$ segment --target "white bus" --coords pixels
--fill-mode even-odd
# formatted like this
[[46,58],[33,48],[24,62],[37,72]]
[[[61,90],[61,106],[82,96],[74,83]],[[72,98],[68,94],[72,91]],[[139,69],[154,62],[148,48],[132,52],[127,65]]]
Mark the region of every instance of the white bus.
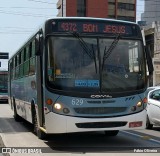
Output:
[[141,30],[137,24],[130,22],[107,19],[95,18],[71,18],[55,18],[47,20],[41,28],[23,44],[20,48],[9,60],[9,102],[14,112],[14,118],[18,121],[21,117],[34,124],[34,130],[41,140],[46,134],[57,133],[88,132],[89,131],[104,131],[106,135],[114,136],[118,134],[119,130],[144,129],[146,124],[146,98],[144,93],[147,87],[146,60],[151,74],[153,71],[149,56],[145,50],[142,37]]

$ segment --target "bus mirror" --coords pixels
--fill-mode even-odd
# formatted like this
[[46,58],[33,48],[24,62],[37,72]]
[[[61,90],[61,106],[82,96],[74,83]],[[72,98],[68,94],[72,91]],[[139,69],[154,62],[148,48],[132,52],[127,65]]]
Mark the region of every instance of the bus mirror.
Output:
[[148,67],[149,75],[152,75],[154,70],[152,60],[150,48],[147,46],[145,48],[146,58]]
[[39,41],[36,37],[35,42],[35,55],[39,55],[40,45],[39,46]]
[[35,55],[41,55],[43,48],[42,49],[43,45],[42,47],[43,43],[43,38],[42,33],[38,33],[40,34],[37,34],[35,41]]

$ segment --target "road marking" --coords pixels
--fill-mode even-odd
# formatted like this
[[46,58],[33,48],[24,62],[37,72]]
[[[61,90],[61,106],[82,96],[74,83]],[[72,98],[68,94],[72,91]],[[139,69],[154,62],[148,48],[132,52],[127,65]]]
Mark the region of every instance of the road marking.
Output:
[[160,141],[158,140],[153,139],[149,136],[144,136],[136,134],[126,131],[121,131],[124,133],[126,133],[134,136],[139,137],[145,140],[149,140],[157,143],[160,144]]
[[153,139],[149,136],[141,136],[141,138],[145,140],[148,140]]

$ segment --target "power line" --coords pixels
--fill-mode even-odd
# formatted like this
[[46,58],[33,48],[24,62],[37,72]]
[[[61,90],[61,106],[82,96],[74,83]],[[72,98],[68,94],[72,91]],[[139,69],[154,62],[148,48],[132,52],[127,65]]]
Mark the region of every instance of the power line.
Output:
[[[40,10],[40,9],[46,9],[47,11],[48,9],[53,10],[56,9],[56,10],[61,10],[53,7],[54,8],[22,7],[22,6],[19,6],[19,7],[0,7],[0,9],[9,9],[12,8],[12,9],[39,9]],[[115,9],[107,8],[107,7],[89,7],[90,9],[104,9],[104,8],[107,8],[107,10],[114,10]],[[73,8],[71,6],[68,6],[68,7],[65,5],[65,7],[67,7],[67,8]],[[133,11],[134,9],[133,10],[130,10],[130,9],[124,9],[124,10]],[[118,9],[121,9],[121,8],[118,8]],[[137,9],[138,7],[136,7]],[[123,8],[122,8],[123,9]]]
[[0,34],[6,35],[11,34],[17,34],[15,35],[20,34],[31,34],[31,31],[30,33],[28,32],[6,32],[0,31]]
[[37,0],[29,0],[27,1],[31,1],[39,3],[52,4],[56,4],[58,3],[49,2]]
[[5,14],[17,15],[24,16],[38,17],[46,17],[57,16],[55,15],[51,15],[37,14],[26,13],[20,12],[14,12],[8,11],[0,10],[0,13]]
[[45,10],[49,10],[58,9],[56,8],[44,8],[30,7],[25,7],[19,6],[21,7],[0,7],[0,9],[31,9],[42,10],[40,9]]
[[33,28],[20,27],[10,27],[6,26],[8,27],[0,27],[0,29],[28,29],[33,30]]

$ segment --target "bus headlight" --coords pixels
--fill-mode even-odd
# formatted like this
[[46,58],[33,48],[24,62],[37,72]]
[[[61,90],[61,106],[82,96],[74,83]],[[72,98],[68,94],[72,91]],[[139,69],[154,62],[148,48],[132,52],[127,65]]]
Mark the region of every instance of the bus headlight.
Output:
[[66,114],[70,113],[70,112],[69,108],[64,107],[64,105],[59,103],[55,103],[53,106],[55,112],[56,112],[60,114]]
[[55,103],[54,105],[54,109],[59,110],[63,107],[62,106],[60,103]]
[[137,107],[141,107],[142,106],[142,102],[138,102],[137,105]]
[[132,106],[131,109],[131,111],[136,111],[136,106]]
[[143,107],[143,103],[144,102],[140,101],[136,103],[136,105],[131,107],[131,111],[133,112],[142,110],[143,109],[142,105]]
[[71,111],[67,108],[64,108],[63,111],[64,114],[67,114]]

